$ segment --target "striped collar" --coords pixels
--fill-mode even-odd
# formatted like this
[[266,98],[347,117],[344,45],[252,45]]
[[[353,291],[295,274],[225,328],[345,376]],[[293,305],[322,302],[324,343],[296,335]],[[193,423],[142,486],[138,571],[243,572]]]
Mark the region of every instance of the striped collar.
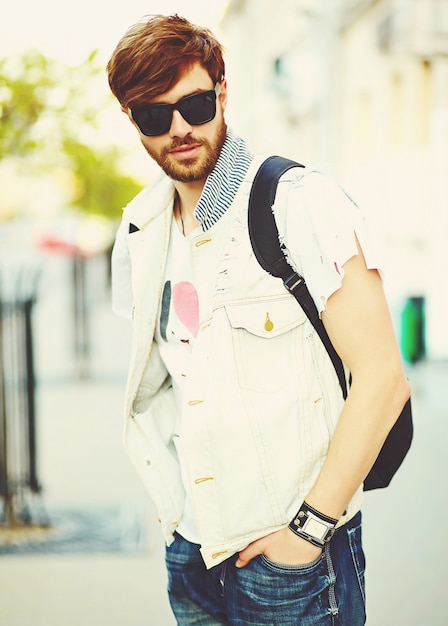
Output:
[[201,224],[203,231],[207,230],[214,225],[230,206],[254,157],[253,153],[248,149],[244,141],[238,137],[229,129],[221,152],[215,167],[206,180],[201,196],[195,208],[195,216]]

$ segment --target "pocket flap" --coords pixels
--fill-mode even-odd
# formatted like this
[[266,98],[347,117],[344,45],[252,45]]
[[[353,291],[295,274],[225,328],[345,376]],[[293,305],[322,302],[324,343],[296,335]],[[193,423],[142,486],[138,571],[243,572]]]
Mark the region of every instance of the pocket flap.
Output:
[[226,310],[230,323],[233,328],[242,328],[255,335],[267,338],[278,336],[304,323],[306,319],[306,315],[294,297],[288,297],[280,299],[257,301],[250,301],[242,304],[226,306]]

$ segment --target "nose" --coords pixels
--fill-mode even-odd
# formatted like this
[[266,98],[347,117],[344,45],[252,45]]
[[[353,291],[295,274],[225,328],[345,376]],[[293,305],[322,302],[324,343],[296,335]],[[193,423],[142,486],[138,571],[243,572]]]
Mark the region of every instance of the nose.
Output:
[[182,116],[178,110],[174,110],[173,113],[171,125],[169,133],[171,137],[184,137],[192,132],[192,127]]

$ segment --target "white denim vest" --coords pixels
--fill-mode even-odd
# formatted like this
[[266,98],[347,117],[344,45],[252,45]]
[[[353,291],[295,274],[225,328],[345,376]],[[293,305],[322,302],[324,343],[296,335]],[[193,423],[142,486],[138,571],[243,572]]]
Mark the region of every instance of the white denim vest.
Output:
[[[209,569],[260,537],[287,526],[320,473],[343,402],[341,392],[331,361],[309,321],[293,297],[286,292],[283,283],[263,271],[252,254],[247,228],[247,206],[252,179],[262,159],[258,157],[253,162],[230,208],[213,227],[192,239],[193,262],[199,293],[209,294],[200,301],[200,326],[193,350],[191,374],[188,378],[182,415],[182,439],[203,557]],[[133,311],[133,344],[125,404],[125,447],[158,510],[166,542],[170,545],[183,510],[185,495],[173,441],[176,409],[169,376],[153,341],[172,217],[173,185],[164,175],[126,207],[113,252],[113,289],[116,312],[123,314]],[[308,261],[295,252],[293,237],[288,234],[287,207],[278,207],[278,223],[291,255],[302,270]],[[300,192],[304,171],[292,170],[283,179],[285,189],[295,188],[291,197]],[[339,524],[345,523],[359,511],[363,494],[360,487]],[[348,228],[363,242],[360,224]]]

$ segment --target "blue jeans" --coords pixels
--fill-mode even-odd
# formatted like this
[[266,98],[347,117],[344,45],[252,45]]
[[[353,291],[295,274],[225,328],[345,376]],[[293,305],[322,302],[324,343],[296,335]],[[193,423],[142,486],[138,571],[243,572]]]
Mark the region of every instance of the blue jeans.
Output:
[[168,589],[171,606],[179,626],[195,625],[202,626],[359,626],[365,625],[365,591],[364,578],[365,562],[361,539],[361,516],[359,512],[353,519],[338,530],[319,558],[310,564],[295,566],[278,564],[261,555],[252,560],[246,567],[239,569],[235,567],[236,555],[210,570],[206,570],[198,546],[187,541],[179,535],[165,553],[168,572]]

